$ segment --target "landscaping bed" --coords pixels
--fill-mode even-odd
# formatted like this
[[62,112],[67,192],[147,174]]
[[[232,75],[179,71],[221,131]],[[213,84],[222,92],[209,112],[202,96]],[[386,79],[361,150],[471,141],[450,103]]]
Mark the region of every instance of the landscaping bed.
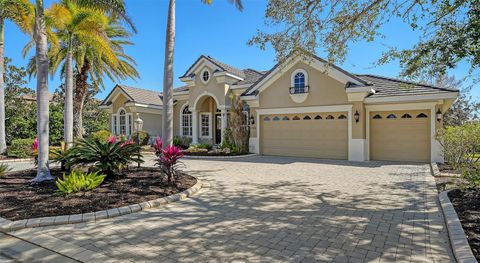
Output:
[[223,152],[186,152],[186,151],[184,152],[185,156],[204,156],[208,157],[209,156],[236,156],[247,155],[251,153],[239,153],[233,152],[229,153]]
[[480,262],[480,189],[472,190],[467,190],[463,192],[457,189],[451,191],[448,195],[457,213],[467,237],[470,246],[478,262]]
[[[87,213],[135,204],[179,193],[195,185],[197,179],[184,173],[179,174],[176,186],[167,184],[166,180],[158,168],[136,168],[126,170],[115,176],[108,178],[97,188],[88,192],[82,192],[66,195],[58,192],[54,181],[45,182],[33,187],[29,182],[36,176],[36,170],[28,170],[9,173],[0,178],[0,217],[12,220],[18,220],[31,218]],[[52,169],[52,176],[61,177],[63,173],[56,169]]]

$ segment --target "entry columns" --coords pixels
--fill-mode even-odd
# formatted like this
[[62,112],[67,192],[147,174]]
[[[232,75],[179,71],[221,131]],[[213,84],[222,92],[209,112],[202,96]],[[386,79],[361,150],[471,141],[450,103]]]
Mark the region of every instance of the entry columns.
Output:
[[198,120],[198,112],[199,111],[196,110],[192,111],[192,144],[194,145],[198,144],[198,138],[199,130],[198,132],[199,127]]
[[227,110],[225,109],[221,109],[221,144],[223,144],[224,143],[225,131],[227,127]]

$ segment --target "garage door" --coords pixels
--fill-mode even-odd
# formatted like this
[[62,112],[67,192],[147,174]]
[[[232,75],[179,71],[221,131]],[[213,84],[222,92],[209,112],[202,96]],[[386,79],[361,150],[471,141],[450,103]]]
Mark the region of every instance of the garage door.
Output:
[[310,157],[334,159],[347,159],[348,153],[348,125],[347,112],[337,112],[335,113],[322,113],[300,114],[276,115],[262,115],[260,128],[261,136],[261,153],[267,155]]
[[370,112],[370,159],[375,160],[408,161],[421,162],[430,162],[430,110],[423,111],[396,111],[374,112]]

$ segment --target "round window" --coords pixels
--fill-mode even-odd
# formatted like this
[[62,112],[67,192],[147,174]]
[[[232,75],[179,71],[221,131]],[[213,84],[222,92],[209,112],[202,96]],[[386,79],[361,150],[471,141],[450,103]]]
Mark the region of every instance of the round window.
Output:
[[208,82],[210,75],[209,71],[205,70],[202,74],[202,78],[203,82]]

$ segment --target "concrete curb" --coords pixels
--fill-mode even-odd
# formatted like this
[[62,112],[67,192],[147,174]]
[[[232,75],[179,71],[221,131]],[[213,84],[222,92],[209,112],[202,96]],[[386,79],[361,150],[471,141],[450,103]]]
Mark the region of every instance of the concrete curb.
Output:
[[253,154],[238,155],[228,156],[196,156],[186,155],[182,158],[189,159],[230,159],[245,158],[257,156],[258,154],[253,153]]
[[24,158],[20,159],[4,159],[0,160],[0,164],[4,164],[4,163],[8,164],[9,163],[26,162],[33,162],[33,159],[31,158]]
[[452,249],[457,262],[462,263],[477,263],[477,261],[473,254],[457,214],[447,194],[452,190],[446,190],[448,191],[441,192],[438,196],[441,206],[445,220]]
[[431,162],[430,165],[432,173],[435,177],[460,177],[460,174],[451,173],[447,173],[441,172],[440,171],[436,162]]
[[197,193],[202,187],[203,183],[196,177],[197,181],[195,185],[184,191],[173,195],[164,197],[127,206],[94,212],[81,214],[66,215],[36,218],[13,221],[0,217],[0,231],[8,232],[28,228],[43,227],[48,226],[72,224],[84,222],[95,221],[108,218],[112,218],[124,215],[165,205],[177,201],[183,200]]

